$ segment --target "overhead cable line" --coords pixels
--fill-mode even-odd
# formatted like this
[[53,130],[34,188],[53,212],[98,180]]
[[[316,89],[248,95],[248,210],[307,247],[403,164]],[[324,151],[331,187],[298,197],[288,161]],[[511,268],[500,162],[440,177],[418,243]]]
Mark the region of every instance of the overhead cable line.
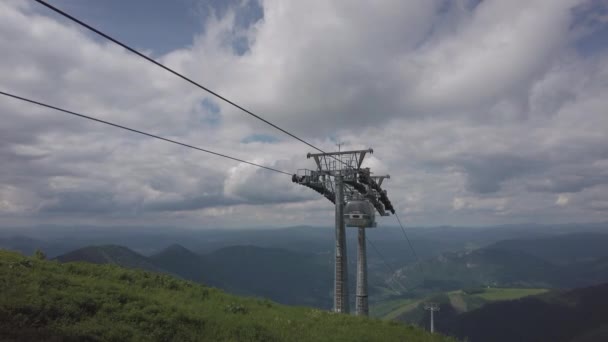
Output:
[[421,261],[416,252],[403,226],[397,213],[395,212],[394,216],[395,216],[401,228],[401,230],[413,254],[419,267],[422,274],[424,277],[424,270],[423,270]]
[[[34,0],[46,7],[97,34],[148,61],[178,77],[207,92],[212,95],[233,106],[276,129],[299,141],[320,152],[325,153],[324,151],[301,138],[276,125],[269,121],[238,104],[214,91],[206,87],[186,76],[149,57],[124,43],[95,28],[79,19],[42,0]],[[341,161],[337,158],[333,157],[335,159]]]
[[33,104],[52,109],[68,114],[82,118],[112,126],[118,128],[136,133],[171,143],[207,153],[243,163],[287,175],[291,176],[292,174],[281,170],[251,162],[224,154],[191,145],[174,140],[166,138],[139,130],[117,124],[111,122],[75,112],[54,106],[12,94],[0,91],[0,94],[9,97]]
[[[392,267],[391,267],[383,256],[370,239],[366,237],[366,240],[375,251],[378,255],[386,267],[393,276],[393,277],[396,276],[396,273]],[[400,286],[403,290],[407,291],[407,288],[400,282],[398,278],[393,278]],[[392,290],[398,294],[402,294],[401,293],[397,291],[388,283]]]

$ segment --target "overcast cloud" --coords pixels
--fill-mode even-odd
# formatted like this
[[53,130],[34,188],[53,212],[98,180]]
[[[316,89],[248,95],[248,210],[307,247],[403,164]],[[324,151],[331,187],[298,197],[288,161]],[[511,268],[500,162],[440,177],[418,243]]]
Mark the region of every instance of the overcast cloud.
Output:
[[[336,150],[335,141],[347,143],[342,148],[375,148],[366,164],[378,172],[392,174],[385,184],[394,205],[408,225],[592,222],[608,219],[608,0],[472,1],[419,0],[407,1],[254,1],[232,2],[215,10],[190,0],[182,16],[200,21],[184,46],[137,45],[156,58],[325,150]],[[290,177],[172,145],[7,98],[0,97],[0,225],[34,225],[43,223],[112,225],[117,224],[222,227],[316,225],[333,223],[333,206],[320,195],[292,183]],[[286,171],[315,167],[305,156],[312,149],[267,126],[118,47],[95,37],[28,0],[0,1],[0,89]],[[78,16],[79,7],[67,0],[56,2]],[[389,216],[380,223],[395,224]]]

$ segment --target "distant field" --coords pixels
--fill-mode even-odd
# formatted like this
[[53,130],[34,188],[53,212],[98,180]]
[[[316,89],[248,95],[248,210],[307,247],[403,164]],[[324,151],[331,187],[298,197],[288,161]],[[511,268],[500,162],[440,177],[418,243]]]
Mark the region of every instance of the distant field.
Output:
[[383,317],[397,309],[411,303],[416,300],[410,299],[397,299],[395,300],[384,301],[371,306],[370,311],[370,315],[373,317]]
[[481,298],[487,301],[492,301],[511,300],[533,295],[537,295],[549,291],[546,289],[536,289],[504,288],[488,288],[482,293],[473,295]]
[[423,300],[418,300],[414,301],[411,301],[408,303],[398,307],[392,311],[380,318],[388,320],[393,320],[406,313],[411,311],[415,309],[421,304]]
[[464,312],[477,309],[489,302],[511,300],[533,295],[541,294],[548,291],[547,289],[531,288],[532,289],[520,288],[489,288],[483,290],[483,292],[469,295],[460,290],[434,294],[428,297],[415,299],[397,299],[385,301],[372,305],[370,312],[372,316],[387,320],[392,320],[409,314],[418,309],[419,305],[426,301],[435,301],[441,297],[445,299],[445,304],[441,300],[442,305],[449,304],[458,312]]

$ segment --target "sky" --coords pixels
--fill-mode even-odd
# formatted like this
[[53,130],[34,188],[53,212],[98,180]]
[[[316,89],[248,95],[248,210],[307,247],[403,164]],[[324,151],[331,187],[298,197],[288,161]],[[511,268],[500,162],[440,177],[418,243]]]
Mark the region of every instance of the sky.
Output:
[[[217,92],[326,151],[341,149],[375,149],[363,164],[378,174],[390,174],[384,185],[403,223],[410,226],[593,222],[608,222],[608,0],[470,0],[352,1],[322,0],[300,1],[260,0],[205,1],[117,0],[53,0],[53,4]],[[173,145],[0,96],[0,227],[37,225],[166,226],[197,228],[238,228],[333,224],[333,205],[322,196],[292,182],[289,176]],[[145,131],[292,173],[316,166],[306,155],[310,148],[115,45],[95,36],[31,0],[0,1],[0,90]],[[393,216],[379,218],[379,225],[395,225]]]

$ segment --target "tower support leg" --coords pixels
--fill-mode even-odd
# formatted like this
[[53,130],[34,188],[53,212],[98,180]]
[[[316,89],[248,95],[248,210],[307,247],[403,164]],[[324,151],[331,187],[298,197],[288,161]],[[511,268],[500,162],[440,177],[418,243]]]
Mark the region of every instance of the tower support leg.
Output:
[[367,279],[366,245],[365,228],[358,228],[358,242],[357,275],[356,302],[356,314],[359,316],[368,316],[368,302]]
[[336,196],[335,205],[335,230],[336,238],[335,261],[334,299],[334,311],[340,313],[348,313],[349,309],[347,263],[345,226],[343,208],[344,210],[344,199],[343,190],[344,186],[343,181],[343,176],[340,175],[335,177],[335,192]]

